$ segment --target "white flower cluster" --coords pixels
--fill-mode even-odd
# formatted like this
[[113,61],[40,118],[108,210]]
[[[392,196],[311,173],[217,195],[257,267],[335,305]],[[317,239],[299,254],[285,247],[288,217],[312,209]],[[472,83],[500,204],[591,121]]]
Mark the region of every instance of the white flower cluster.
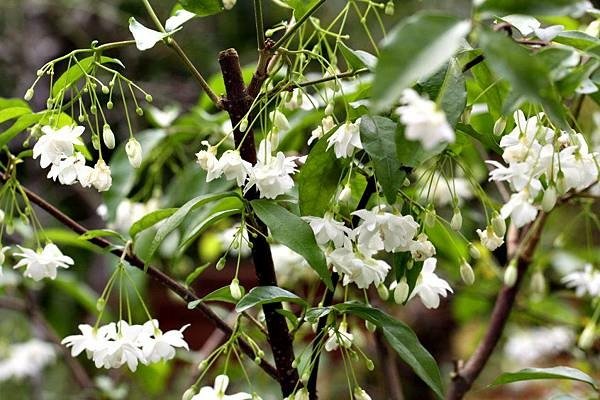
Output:
[[55,279],[57,275],[57,269],[60,267],[65,269],[74,264],[73,259],[64,255],[57,246],[52,243],[48,243],[43,249],[36,251],[18,246],[22,253],[14,253],[14,256],[23,258],[13,267],[16,269],[21,267],[25,267],[23,275],[37,281],[39,281],[45,278]]
[[0,358],[0,382],[11,379],[20,379],[26,377],[33,377],[38,376],[45,366],[53,362],[57,356],[54,347],[49,343],[36,339],[32,339],[27,342],[12,344],[6,349],[4,358]]
[[112,186],[112,180],[110,168],[106,164],[103,159],[99,159],[93,169],[85,164],[85,159],[82,153],[76,151],[74,146],[81,143],[79,138],[86,128],[82,126],[66,126],[56,130],[47,125],[40,128],[43,133],[33,148],[33,159],[40,158],[40,166],[44,168],[51,167],[47,177],[66,185],[71,185],[78,182],[84,187],[94,186],[98,191],[106,191]]
[[[189,400],[248,400],[256,398],[252,395],[245,392],[241,392],[231,395],[226,395],[225,393],[229,385],[229,377],[223,374],[216,376],[214,386],[203,386],[198,393],[190,397]],[[192,389],[192,394],[196,391]],[[186,398],[185,393],[183,398]]]
[[261,198],[274,198],[289,191],[295,185],[291,175],[297,171],[295,162],[298,157],[286,157],[282,151],[273,156],[271,143],[267,140],[262,140],[259,145],[257,153],[257,163],[253,166],[248,162],[243,160],[238,150],[227,150],[218,160],[216,156],[217,149],[206,142],[207,150],[202,150],[196,154],[198,163],[207,173],[207,183],[224,175],[226,179],[236,181],[238,185],[244,188],[244,192],[255,186],[259,193]]
[[325,344],[325,350],[329,352],[336,350],[340,347],[347,348],[351,348],[354,338],[353,334],[349,333],[346,321],[342,321],[338,328],[332,327],[329,328],[328,335],[329,336]]
[[397,108],[394,112],[400,117],[400,121],[404,124],[406,128],[404,133],[406,138],[410,140],[416,140],[420,142],[424,149],[431,150],[441,143],[452,143],[455,139],[455,135],[453,130],[447,121],[445,113],[440,109],[436,103],[428,99],[421,97],[417,92],[412,89],[405,89],[402,94],[400,100],[403,105]]
[[582,297],[588,295],[593,298],[600,296],[600,271],[594,269],[590,263],[584,265],[584,270],[572,272],[563,277],[561,280],[567,287],[574,289],[577,296]]
[[131,371],[135,371],[139,363],[146,365],[163,360],[169,360],[175,357],[175,348],[182,348],[189,350],[188,344],[184,341],[183,331],[190,325],[186,325],[179,330],[171,330],[163,333],[159,328],[159,323],[156,319],[148,321],[142,325],[130,325],[123,320],[96,328],[86,324],[79,325],[80,335],[72,335],[63,339],[61,343],[71,348],[71,353],[74,358],[84,351],[89,359],[93,360],[97,368],[118,368],[126,364]]
[[[521,227],[533,221],[538,213],[538,207],[548,212],[556,205],[557,197],[571,190],[581,191],[597,181],[599,172],[597,160],[598,154],[589,151],[585,138],[581,134],[562,132],[555,141],[554,131],[542,124],[543,113],[527,119],[522,111],[518,110],[514,114],[516,126],[510,133],[502,137],[500,145],[503,149],[503,159],[508,165],[507,167],[496,161],[486,161],[497,168],[490,172],[490,181],[507,181],[514,192],[507,203],[503,206],[500,213],[503,218],[511,217],[513,224],[517,227]],[[546,187],[541,183],[544,179],[547,183]]]
[[[322,218],[316,217],[303,217],[311,226],[318,244],[323,248],[329,264],[333,266],[333,270],[343,275],[343,284],[355,283],[361,289],[367,288],[372,284],[378,286],[382,284],[391,268],[385,261],[374,258],[379,251],[394,252],[410,252],[414,261],[425,261],[423,269],[410,298],[418,295],[427,307],[434,308],[439,305],[439,296],[443,296],[452,291],[448,283],[437,276],[434,272],[436,264],[435,248],[424,233],[417,235],[420,226],[411,215],[403,216],[388,212],[382,207],[376,207],[371,210],[357,210],[352,214],[359,217],[361,221],[355,229],[348,228],[341,222],[334,220],[333,215],[327,214]],[[408,296],[408,285],[405,279],[399,283],[394,281],[392,289],[399,290],[398,302],[404,302]]]
[[520,330],[511,334],[508,339],[504,347],[504,352],[507,357],[521,365],[526,366],[530,366],[534,363],[549,357],[556,356],[563,352],[568,351],[573,345],[575,341],[575,336],[572,330],[566,327],[558,326],[554,327],[538,327],[525,330]]

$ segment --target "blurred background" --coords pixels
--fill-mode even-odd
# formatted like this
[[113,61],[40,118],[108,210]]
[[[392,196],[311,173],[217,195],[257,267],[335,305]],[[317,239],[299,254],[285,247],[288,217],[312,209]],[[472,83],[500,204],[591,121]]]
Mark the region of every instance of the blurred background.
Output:
[[[34,79],[36,70],[46,62],[77,48],[87,48],[94,39],[102,43],[131,39],[127,21],[131,15],[148,26],[152,26],[140,0],[1,0],[0,5],[0,98],[21,98]],[[104,287],[116,261],[79,241],[42,211],[36,210],[49,237],[77,261],[77,266],[45,286],[33,287],[30,300],[48,317],[45,323],[25,313],[0,307],[0,356],[2,346],[51,331],[60,337],[75,333],[77,323],[94,323],[95,300]],[[162,329],[177,329],[187,323],[193,323],[186,337],[195,351],[187,360],[141,367],[135,375],[125,370],[97,371],[81,356],[84,367],[95,377],[97,386],[106,388],[93,396],[109,399],[178,399],[198,373],[193,365],[223,339],[198,313],[189,310],[161,287],[132,271],[154,316],[160,320]],[[488,383],[502,370],[534,365],[545,366],[569,362],[589,371],[598,359],[591,360],[571,351],[581,319],[591,311],[570,296],[537,298],[526,292],[518,306],[508,337],[480,380]],[[202,96],[196,83],[168,48],[161,45],[143,53],[131,46],[110,51],[107,55],[120,59],[126,67],[125,74],[150,93],[157,108],[177,107],[180,116],[178,130],[186,139],[177,144],[191,155],[200,148],[199,141],[220,129],[226,118],[202,104]],[[482,332],[499,285],[491,267],[480,267],[484,278],[475,289],[460,288],[459,294],[436,310],[426,310],[417,301],[395,312],[414,329],[421,340],[441,365],[445,377],[450,373],[454,356],[470,354]],[[239,0],[233,10],[211,17],[190,21],[176,37],[192,61],[206,77],[218,73],[217,53],[229,47],[236,47],[244,65],[253,65],[257,58],[252,1]],[[119,206],[127,195],[145,203],[157,194],[142,190],[145,174],[118,193],[113,190],[105,196],[76,186],[66,188],[49,182],[37,162],[28,161],[20,170],[21,181],[87,227],[101,228],[116,221]],[[34,378],[0,380],[0,399],[75,399],[89,396],[78,389],[62,356]],[[200,168],[186,168],[181,165],[165,178],[162,186],[170,206],[179,206],[192,196],[220,189],[219,184],[205,184]],[[470,395],[471,399],[529,399],[548,398],[553,393],[586,393],[583,387],[569,383],[553,382],[549,384],[525,384],[488,390],[481,386]],[[396,1],[396,13],[383,21],[390,28],[404,17],[422,9],[443,10],[462,17],[470,16],[470,0]],[[176,265],[164,265],[175,278],[184,279],[200,260],[209,260],[214,264],[221,254],[220,232],[208,232],[200,238],[194,255]],[[323,398],[347,398],[340,360],[334,356],[325,359],[322,368]],[[555,237],[576,242],[577,225],[565,229],[560,221],[576,218],[580,210],[566,210],[553,216],[546,246],[556,248]],[[220,275],[211,267],[194,286],[201,296],[226,285],[231,281],[235,264],[233,260]],[[407,399],[429,399],[428,390],[404,367],[400,366],[402,389]],[[266,399],[276,399],[279,391],[260,370],[250,367],[251,377],[256,390]],[[122,149],[113,155],[115,187],[129,180],[132,171],[125,162]],[[374,399],[385,399],[377,383],[381,371],[368,372],[359,368],[358,373],[365,377],[364,386]],[[265,1],[265,27],[271,27],[288,17],[288,11]],[[134,129],[151,137],[157,126],[155,114],[148,111],[144,117],[134,119]],[[353,48],[372,51],[358,22],[349,25]],[[109,118],[118,143],[127,140],[128,133],[123,115],[116,113]],[[335,14],[344,0],[330,0],[320,11],[319,18],[326,20]],[[152,2],[163,21],[171,11],[174,0]],[[30,103],[36,111],[45,108],[47,93],[39,89]],[[253,285],[253,274],[250,268],[242,268],[241,282],[248,288]],[[581,261],[561,252],[557,262],[581,265]],[[0,293],[10,293],[10,273],[0,284]],[[231,371],[230,377],[243,383],[241,371]],[[372,339],[358,336],[369,349],[373,349]],[[480,222],[474,217],[468,230],[473,232]],[[28,235],[17,228],[15,242]],[[594,247],[582,244],[582,253],[593,252]],[[294,290],[311,291],[310,282]],[[550,265],[552,253],[548,253],[543,265]],[[226,319],[230,316],[226,307],[219,311]],[[458,271],[445,271],[457,281]],[[463,206],[467,215],[470,203],[467,198]],[[536,325],[552,325],[546,332]]]

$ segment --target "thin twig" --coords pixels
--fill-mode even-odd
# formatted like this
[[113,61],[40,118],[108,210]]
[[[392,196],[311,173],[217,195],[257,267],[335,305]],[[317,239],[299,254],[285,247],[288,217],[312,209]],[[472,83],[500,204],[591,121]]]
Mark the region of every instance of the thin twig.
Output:
[[304,22],[316,12],[318,8],[328,0],[320,0],[310,8],[290,29],[286,31],[284,35],[273,45],[273,50],[276,50],[284,44],[286,43],[289,38],[291,38],[294,33],[302,26]]

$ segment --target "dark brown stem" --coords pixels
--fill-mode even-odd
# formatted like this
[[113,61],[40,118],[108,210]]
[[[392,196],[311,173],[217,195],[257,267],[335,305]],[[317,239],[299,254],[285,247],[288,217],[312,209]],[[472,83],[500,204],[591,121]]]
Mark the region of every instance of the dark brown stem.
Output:
[[[513,286],[503,286],[498,295],[492,313],[490,323],[484,337],[472,356],[461,368],[458,363],[453,376],[451,385],[446,397],[449,400],[460,400],[468,392],[488,361],[500,339],[515,302],[516,297],[523,279],[531,262],[533,254],[538,244],[547,215],[541,212],[535,221],[528,227],[519,232],[513,229],[509,233],[507,240],[507,251],[510,258],[517,257],[517,280]],[[525,241],[522,249],[516,248]]]
[[[250,113],[250,107],[254,97],[246,90],[239,61],[239,57],[235,49],[226,49],[219,54],[219,60],[225,85],[227,98],[222,102],[229,114],[234,131],[234,139],[242,158],[254,165],[257,159],[253,132],[249,126],[245,132],[239,131],[239,122]],[[300,386],[297,369],[293,367],[294,356],[293,343],[285,318],[279,311],[282,307],[281,302],[263,305],[269,340],[279,377],[279,381],[283,395],[287,396],[293,393],[296,388]],[[250,241],[252,245],[252,255],[259,286],[277,286],[277,281],[270,246],[267,241],[268,231],[266,226],[258,217],[250,218],[247,222],[251,230],[259,234],[250,235]],[[244,193],[244,198],[249,201],[259,198],[257,189],[253,188]],[[254,75],[257,87],[251,90],[258,93],[263,81],[259,75]]]
[[[320,344],[326,333],[325,329],[327,322],[327,315],[319,319],[316,332],[317,332],[312,349],[311,359],[312,369],[307,385],[310,400],[318,400],[317,385],[318,371],[321,351],[320,350]],[[370,177],[367,182],[367,185],[357,206],[357,210],[365,208],[371,196],[376,190],[376,183],[374,178]],[[329,290],[326,291],[323,302],[323,308],[332,305],[336,287],[339,280],[339,274],[333,272],[332,277],[333,291]],[[359,223],[359,217],[355,215],[352,220],[353,227]]]
[[[181,297],[187,303],[200,299],[196,294],[167,275],[154,267],[147,265],[134,254],[129,251],[124,258],[129,264],[145,272],[152,278]],[[22,186],[21,186],[29,201],[45,211],[71,230],[76,233],[81,235],[87,233],[89,230],[62,212],[37,194]],[[212,323],[219,329],[228,335],[233,333],[233,329],[205,304],[199,303],[196,308]],[[102,237],[95,237],[88,240],[91,243],[103,249],[110,249],[109,252],[121,258],[123,249],[117,248],[109,241]],[[276,369],[264,359],[259,366],[268,374],[278,381],[278,375]],[[238,341],[243,352],[252,358],[256,357],[252,347],[246,342],[240,339]],[[0,180],[5,181],[9,178],[6,175],[0,172]]]

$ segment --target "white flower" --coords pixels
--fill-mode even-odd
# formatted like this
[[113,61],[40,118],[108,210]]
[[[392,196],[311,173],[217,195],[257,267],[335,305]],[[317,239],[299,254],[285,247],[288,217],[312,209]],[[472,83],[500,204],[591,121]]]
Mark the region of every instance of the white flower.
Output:
[[346,348],[351,348],[353,340],[353,335],[348,332],[348,328],[346,322],[342,321],[337,329],[334,327],[329,328],[329,337],[325,344],[325,350],[329,352],[338,349],[339,346]]
[[333,243],[336,248],[344,246],[350,246],[350,241],[353,237],[353,230],[345,226],[343,222],[334,220],[331,214],[327,213],[323,218],[310,216],[304,217],[302,218],[307,221],[314,232],[316,240],[318,244],[324,246],[330,241]]
[[439,144],[443,142],[454,142],[455,136],[454,132],[448,123],[445,115],[443,111],[439,109],[435,102],[422,97],[415,91],[411,89],[405,89],[402,94],[401,101],[404,105],[398,107],[394,112],[400,116],[400,121],[406,126],[405,133],[405,137],[410,140],[416,140],[420,141],[424,149],[431,150]]
[[342,158],[351,156],[355,149],[361,149],[363,148],[360,136],[360,118],[353,123],[349,121],[342,125],[327,139],[328,143],[327,150],[329,150],[333,145],[335,154],[337,158]]
[[183,336],[183,332],[190,324],[184,325],[180,330],[171,330],[163,333],[159,328],[159,322],[155,319],[146,322],[143,326],[143,333],[140,341],[143,354],[146,361],[151,363],[163,360],[171,360],[175,355],[175,348],[184,348],[189,351],[189,347]]
[[222,175],[222,171],[219,165],[219,161],[216,157],[216,147],[212,146],[211,147],[207,141],[202,141],[203,145],[207,146],[207,150],[202,150],[196,153],[197,161],[201,168],[207,172],[206,182],[209,182],[220,177]]
[[129,161],[131,165],[135,168],[139,168],[142,162],[143,156],[141,144],[134,138],[132,136],[128,141],[125,146],[125,150]]
[[446,297],[448,293],[453,293],[452,289],[446,281],[440,278],[434,273],[437,261],[435,258],[429,258],[424,261],[423,267],[412,292],[409,299],[411,299],[418,295],[425,307],[430,309],[439,307],[440,302],[439,296]]
[[583,271],[578,271],[572,272],[562,278],[561,281],[568,287],[574,289],[577,296],[582,297],[586,294],[593,298],[600,296],[600,271],[595,270],[591,264],[585,264]]
[[492,227],[488,226],[484,231],[477,229],[476,231],[480,238],[481,243],[490,251],[494,251],[504,243],[504,239],[496,235]]
[[130,199],[126,198],[121,201],[117,207],[114,220],[108,224],[108,228],[127,233],[133,224],[148,214],[158,209],[158,201],[155,199],[151,199],[146,203],[132,202]]
[[540,327],[530,328],[526,330],[520,329],[510,334],[504,347],[504,352],[508,358],[520,365],[528,366],[541,360],[558,355],[571,349],[574,344],[575,336],[571,329],[561,326],[553,327]]
[[385,261],[375,259],[369,256],[355,252],[350,248],[346,247],[341,247],[330,253],[327,260],[332,264],[335,271],[339,273],[343,274],[343,285],[346,286],[349,282],[354,282],[358,288],[363,289],[368,288],[372,283],[376,286],[382,283],[391,268]]
[[47,277],[53,279],[57,278],[57,267],[66,268],[74,264],[73,259],[63,254],[55,244],[48,243],[41,252],[36,252],[32,250],[18,246],[22,252],[13,254],[23,258],[13,268],[26,267],[23,275],[37,281]]
[[12,344],[6,349],[6,357],[0,360],[0,382],[13,378],[17,379],[21,379],[25,377],[34,377],[39,375],[43,368],[55,360],[56,354],[54,347],[49,343],[36,339],[32,339],[27,342]]
[[53,163],[47,176],[49,178],[55,181],[58,179],[61,184],[66,185],[72,185],[77,181],[80,169],[85,166],[85,159],[82,153],[76,152],[74,155],[61,157],[59,161]]
[[321,120],[321,124],[311,132],[311,136],[306,144],[310,145],[314,141],[321,138],[335,127],[335,122],[332,116],[327,116]]
[[399,216],[386,212],[381,208],[376,207],[370,211],[364,209],[353,212],[352,215],[357,215],[362,221],[355,230],[358,237],[358,245],[361,252],[370,255],[384,249],[389,252],[408,251],[413,238],[416,234],[419,225],[411,215],[403,216]]
[[592,185],[593,183],[598,181],[599,171],[597,161],[599,156],[598,152],[590,153],[585,139],[581,134],[576,134],[574,140],[574,144],[560,151],[558,157],[560,160],[559,166],[564,175],[564,182],[565,186],[562,191],[563,193],[568,190],[573,189],[580,191]]
[[221,157],[218,162],[218,167],[222,172],[227,180],[236,180],[238,186],[242,186],[244,183],[248,174],[252,167],[250,163],[242,159],[238,150],[227,150]]
[[168,33],[159,32],[146,27],[142,24],[137,21],[134,17],[129,17],[129,29],[133,36],[136,43],[137,50],[143,51],[152,48],[155,44],[169,35]]
[[110,189],[112,182],[111,171],[109,167],[104,161],[103,159],[99,159],[93,169],[87,170],[84,176],[80,178],[80,182],[83,187],[88,187],[92,185],[100,192],[106,191]]
[[354,390],[354,396],[355,400],[372,400],[371,396],[363,389],[359,387],[356,387]]
[[122,320],[117,322],[117,332],[113,340],[107,341],[104,346],[93,353],[93,359],[97,368],[103,367],[106,368],[118,368],[126,364],[132,372],[136,371],[139,362],[147,363],[140,348],[139,340],[143,330],[141,325],[130,325],[125,321]]
[[173,16],[169,17],[165,22],[165,30],[168,32],[172,32],[174,31],[188,21],[197,15],[184,9],[180,9],[175,12]]
[[167,106],[162,110],[156,107],[150,105],[146,107],[149,114],[152,118],[155,124],[162,128],[166,128],[170,126],[176,119],[179,115],[180,111],[179,107],[175,105]]
[[68,348],[71,347],[71,355],[75,357],[85,351],[90,359],[94,353],[103,349],[106,347],[109,340],[114,340],[116,336],[116,326],[113,322],[108,325],[96,328],[86,324],[80,324],[78,327],[81,332],[81,335],[71,335],[64,338],[60,343],[64,345]]
[[427,234],[422,233],[417,236],[417,240],[411,241],[409,248],[412,258],[416,261],[424,261],[429,258],[434,256],[436,254],[436,250],[432,243],[428,239]]
[[252,395],[244,392],[240,392],[236,394],[230,395],[226,395],[225,392],[229,384],[229,379],[227,375],[220,375],[215,378],[215,382],[213,387],[205,386],[200,389],[199,393],[193,396],[191,400],[248,400],[252,399]]
[[541,23],[534,17],[525,15],[513,14],[501,18],[515,27],[523,36],[528,36],[533,33],[541,40],[547,42],[551,41],[553,39],[564,30],[564,25],[553,25],[545,28],[541,28]]
[[509,201],[502,207],[500,213],[501,217],[505,219],[510,216],[513,224],[518,228],[522,227],[535,220],[538,212],[538,209],[533,205],[528,192],[526,190],[512,194]]
[[296,157],[286,157],[283,152],[278,152],[276,156],[272,156],[271,150],[271,146],[268,140],[263,140],[259,145],[257,155],[258,161],[252,168],[250,172],[248,181],[243,191],[246,192],[255,185],[259,192],[261,198],[274,198],[289,191],[295,185],[290,175],[297,171],[295,163]]
[[286,116],[280,111],[279,110],[275,110],[269,113],[269,117],[272,121],[273,127],[276,131],[286,131],[290,129],[290,126]]
[[83,126],[75,126],[77,127],[66,126],[56,130],[47,125],[41,128],[44,135],[39,138],[33,149],[33,159],[40,157],[40,167],[45,168],[52,164],[59,162],[63,156],[71,156],[74,151],[74,145],[79,143],[79,138],[85,129]]

